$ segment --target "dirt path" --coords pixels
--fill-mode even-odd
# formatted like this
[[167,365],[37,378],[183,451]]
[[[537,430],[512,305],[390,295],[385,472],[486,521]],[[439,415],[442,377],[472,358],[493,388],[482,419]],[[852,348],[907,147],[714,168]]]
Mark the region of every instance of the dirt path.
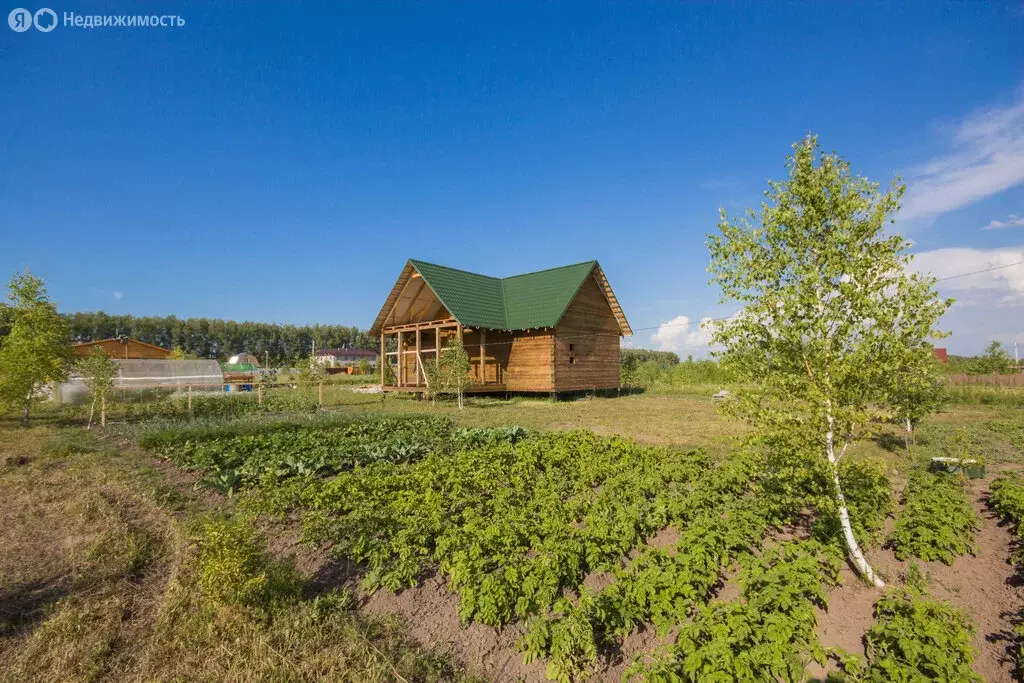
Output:
[[[1015,681],[1009,650],[1013,642],[1012,617],[1024,608],[1024,590],[1018,585],[1013,567],[1006,561],[1011,552],[1013,536],[1009,528],[1000,524],[999,519],[987,506],[988,480],[974,480],[969,483],[968,493],[981,521],[981,527],[976,535],[977,555],[960,557],[950,566],[937,562],[918,562],[931,579],[929,591],[934,598],[948,601],[966,612],[977,630],[973,642],[978,655],[973,668],[989,682],[998,683]],[[880,593],[863,585],[851,570],[844,568],[843,585],[829,594],[829,612],[819,611],[818,636],[824,646],[840,646],[850,652],[864,655],[863,638],[873,622],[873,606]],[[876,550],[867,554],[873,565],[893,585],[899,585],[908,563],[897,560],[891,550]],[[812,675],[820,677],[825,673],[819,666],[808,669]]]

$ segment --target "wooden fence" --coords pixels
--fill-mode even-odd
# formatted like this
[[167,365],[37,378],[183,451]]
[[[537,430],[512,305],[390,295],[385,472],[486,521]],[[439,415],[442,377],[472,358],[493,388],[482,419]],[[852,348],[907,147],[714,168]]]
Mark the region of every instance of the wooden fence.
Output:
[[1011,387],[1024,387],[1024,373],[1010,374],[968,375],[952,375],[948,378],[950,385],[977,385]]

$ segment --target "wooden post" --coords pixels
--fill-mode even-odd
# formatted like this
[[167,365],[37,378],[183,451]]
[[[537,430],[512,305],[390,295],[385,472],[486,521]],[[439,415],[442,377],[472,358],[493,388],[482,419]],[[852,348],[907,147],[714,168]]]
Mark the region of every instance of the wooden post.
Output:
[[399,387],[403,386],[403,332],[399,331],[397,334],[397,386]]
[[321,406],[323,405],[323,383],[321,380],[318,385],[318,405]]
[[486,380],[485,367],[485,362],[486,329],[481,328],[479,331],[480,337],[479,360],[479,380],[480,384],[484,384]]
[[[422,382],[420,377],[422,364],[420,359],[421,343],[421,329],[415,329],[415,347],[417,362],[415,377],[415,384],[418,385]],[[425,370],[423,373],[425,380]]]
[[380,353],[378,362],[380,363],[379,371],[380,373],[380,383],[383,391],[386,382],[385,365],[387,362],[386,353],[385,336],[383,332],[381,332],[380,339]]
[[257,386],[258,405],[261,406],[263,405],[263,385],[261,384]]
[[188,385],[187,390],[187,399],[188,411],[191,416],[192,412],[192,385]]

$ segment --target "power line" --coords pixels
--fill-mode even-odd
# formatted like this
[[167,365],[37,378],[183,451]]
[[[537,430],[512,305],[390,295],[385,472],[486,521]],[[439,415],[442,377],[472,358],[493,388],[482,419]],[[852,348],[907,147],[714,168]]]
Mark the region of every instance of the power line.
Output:
[[[1024,260],[1017,262],[1001,265],[960,274],[936,279],[936,282],[945,281],[982,273],[998,270],[1024,264]],[[666,323],[649,327],[633,328],[634,331],[643,331],[665,327],[682,326],[687,326],[696,322],[715,322],[727,320],[737,317],[738,313],[734,315],[722,318],[703,319],[699,321],[690,320],[685,323]]]

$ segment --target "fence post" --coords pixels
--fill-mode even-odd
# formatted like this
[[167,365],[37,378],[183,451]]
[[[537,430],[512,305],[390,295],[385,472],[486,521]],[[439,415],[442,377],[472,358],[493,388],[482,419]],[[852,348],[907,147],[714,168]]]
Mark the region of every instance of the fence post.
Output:
[[323,382],[321,381],[318,385],[318,405],[321,406],[323,405]]
[[257,386],[258,403],[259,407],[263,405],[263,388],[262,384]]
[[188,411],[191,417],[192,413],[192,385],[188,385],[187,390],[187,399]]

